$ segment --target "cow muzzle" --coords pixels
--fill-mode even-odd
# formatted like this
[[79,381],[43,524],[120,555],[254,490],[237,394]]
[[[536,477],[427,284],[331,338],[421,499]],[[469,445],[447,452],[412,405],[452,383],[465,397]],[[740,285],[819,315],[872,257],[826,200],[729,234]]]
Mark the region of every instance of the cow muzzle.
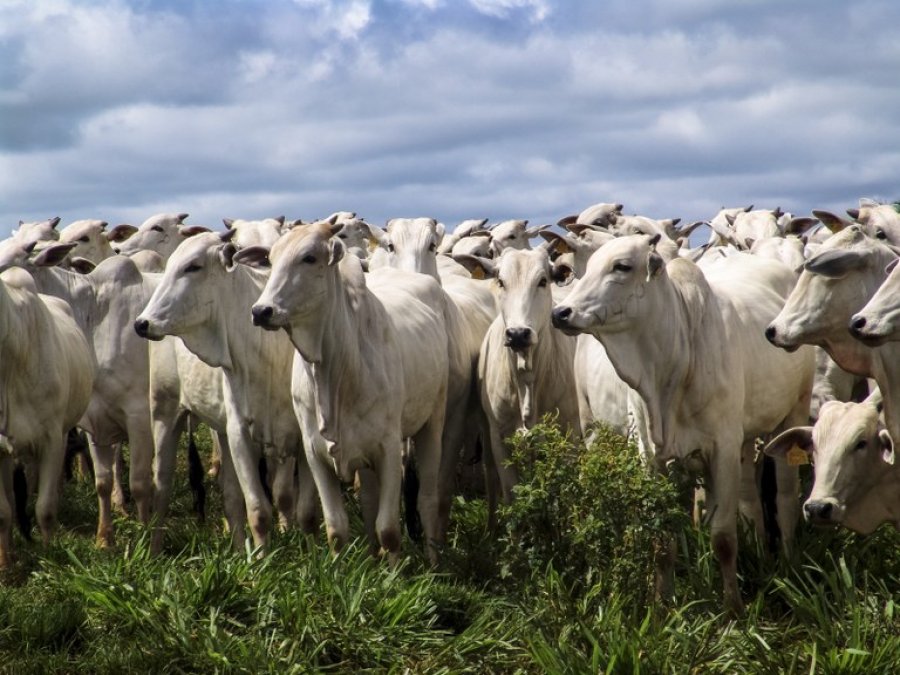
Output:
[[838,511],[839,511],[831,501],[817,501],[809,500],[803,506],[803,511],[805,519],[812,524],[820,526],[833,526],[840,522]]
[[765,330],[765,338],[774,346],[780,348],[790,353],[794,352],[798,349],[800,345],[786,343],[774,324],[770,324]]
[[156,341],[162,340],[162,336],[156,335],[151,332],[151,327],[149,319],[139,317],[134,323],[134,328],[137,335],[143,338]]
[[572,325],[573,309],[567,306],[558,306],[553,309],[551,313],[551,324],[557,329],[568,335],[578,335],[580,332],[576,327]]
[[526,327],[516,327],[505,329],[505,346],[515,351],[522,351],[533,345],[535,341],[534,331]]
[[278,326],[273,325],[274,309],[271,305],[254,305],[251,310],[252,320],[253,325],[261,327],[268,330],[278,330]]
[[886,343],[886,337],[873,332],[865,316],[857,314],[852,317],[848,326],[849,331],[854,338],[871,347],[876,347]]

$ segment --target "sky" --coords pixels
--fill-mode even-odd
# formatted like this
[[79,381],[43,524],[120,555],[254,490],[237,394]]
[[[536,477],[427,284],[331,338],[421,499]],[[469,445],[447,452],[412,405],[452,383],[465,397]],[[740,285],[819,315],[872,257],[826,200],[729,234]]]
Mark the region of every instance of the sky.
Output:
[[621,202],[628,213],[689,221],[710,218],[723,206],[779,207],[804,216],[815,207],[842,212],[861,198],[900,199],[900,1],[883,0],[0,0],[0,237],[25,222],[61,216],[63,225],[83,217],[138,224],[155,213],[190,213],[188,222],[221,229],[222,218],[319,218],[339,210],[355,211],[374,224],[396,216],[432,216],[452,227],[466,218],[527,218],[533,223],[551,222],[598,202]]

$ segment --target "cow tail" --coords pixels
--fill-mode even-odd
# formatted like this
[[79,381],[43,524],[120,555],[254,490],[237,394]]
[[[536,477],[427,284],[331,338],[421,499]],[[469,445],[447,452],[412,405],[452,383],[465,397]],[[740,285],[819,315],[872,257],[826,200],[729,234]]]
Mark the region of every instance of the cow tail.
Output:
[[32,537],[31,533],[32,527],[30,516],[27,510],[28,486],[25,472],[23,466],[16,466],[14,470],[13,477],[14,504],[17,524],[23,537],[28,541],[32,541]]
[[188,473],[189,485],[193,495],[193,509],[199,521],[204,523],[206,515],[206,492],[204,476],[204,471],[201,458],[194,437],[194,425],[189,421],[189,426],[188,431],[189,435],[188,448]]

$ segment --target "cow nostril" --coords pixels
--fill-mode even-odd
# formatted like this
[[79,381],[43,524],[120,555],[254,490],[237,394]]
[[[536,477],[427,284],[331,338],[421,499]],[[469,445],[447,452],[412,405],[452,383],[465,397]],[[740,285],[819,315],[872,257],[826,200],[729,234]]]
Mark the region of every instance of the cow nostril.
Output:
[[556,321],[561,322],[565,322],[571,317],[572,311],[571,307],[562,306],[553,309],[552,314],[552,318]]
[[147,338],[149,331],[149,320],[138,318],[134,323],[134,328],[137,334],[141,337]]
[[251,313],[254,325],[261,325],[268,322],[272,317],[274,313],[274,310],[272,306],[264,305],[257,305],[252,307]]
[[864,316],[857,316],[852,318],[850,326],[851,330],[859,332],[866,326],[867,321]]
[[768,341],[774,343],[775,338],[777,333],[776,329],[772,324],[766,328],[765,332],[765,336]]
[[808,502],[803,506],[804,513],[807,519],[822,520],[829,520],[832,514],[833,506],[831,502]]

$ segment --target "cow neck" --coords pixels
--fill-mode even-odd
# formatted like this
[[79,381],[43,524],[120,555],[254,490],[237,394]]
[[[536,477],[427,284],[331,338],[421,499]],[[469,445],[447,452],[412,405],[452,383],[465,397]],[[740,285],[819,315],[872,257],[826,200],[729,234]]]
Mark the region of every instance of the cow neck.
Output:
[[[712,290],[699,270],[691,264],[695,272],[686,283],[678,283],[667,274],[650,280],[647,284],[641,316],[653,319],[636,321],[632,329],[619,332],[595,334],[603,345],[619,377],[638,393],[647,411],[652,442],[666,455],[682,450],[674,446],[677,437],[680,408],[686,403],[700,409],[705,402],[684,401],[685,393],[690,397],[692,387],[691,374],[726,367],[717,356],[722,350],[721,345],[713,344],[708,335],[714,326],[719,326],[718,336],[725,339],[723,324]],[[671,264],[687,262],[675,260]],[[697,360],[702,358],[704,367]]]
[[[352,400],[341,396],[342,389],[366,381],[379,396],[386,392],[373,373],[362,372],[366,364],[363,354],[373,346],[369,343],[376,337],[363,331],[363,327],[378,325],[371,320],[371,313],[377,300],[365,284],[365,278],[353,279],[344,274],[341,264],[337,264],[327,277],[327,297],[316,313],[291,326],[291,338],[303,358],[310,363],[316,394],[317,419],[320,433],[329,444],[339,443],[338,432],[340,425],[340,402]],[[379,350],[388,346],[378,344]]]
[[96,314],[97,294],[96,289],[88,276],[56,267],[34,267],[29,270],[40,293],[53,296],[66,301],[71,307],[76,322],[88,340],[92,340],[95,326],[98,319]]
[[[28,289],[19,288],[0,280],[0,437],[8,435],[10,425],[17,424],[12,417],[16,411],[10,410],[11,402],[19,400],[23,385],[31,390],[40,379],[40,371],[48,365],[42,363],[40,350],[34,347],[35,336],[33,330],[47,332],[52,328],[48,324],[49,311],[41,300]],[[50,335],[44,335],[45,339],[50,339]]]
[[540,404],[536,383],[546,381],[546,377],[557,377],[558,373],[547,373],[547,366],[552,361],[546,357],[557,347],[552,340],[555,336],[545,324],[537,327],[538,339],[537,343],[526,350],[518,352],[504,346],[509,354],[511,370],[514,374],[514,378],[519,406],[522,428],[529,429],[538,422],[538,417],[543,411]]

